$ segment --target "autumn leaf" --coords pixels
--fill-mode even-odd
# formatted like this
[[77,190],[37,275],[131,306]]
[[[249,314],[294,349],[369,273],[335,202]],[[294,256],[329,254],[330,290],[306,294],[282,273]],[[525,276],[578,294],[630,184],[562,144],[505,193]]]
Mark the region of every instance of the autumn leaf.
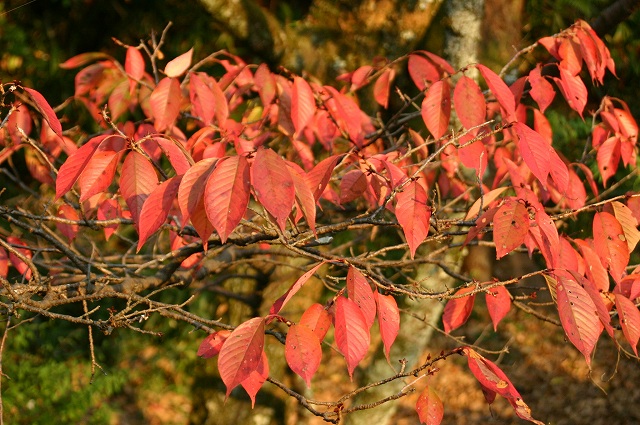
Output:
[[110,186],[114,179],[117,165],[126,148],[126,140],[119,136],[112,136],[103,140],[92,154],[78,178],[78,184],[81,192],[80,201],[81,203],[96,194],[104,191]]
[[225,243],[228,237],[240,222],[246,211],[250,197],[250,175],[248,161],[244,156],[236,155],[218,162],[215,169],[208,178],[204,193],[204,198],[206,214],[220,236],[221,242]]
[[188,69],[191,64],[193,53],[193,47],[190,50],[173,59],[166,64],[164,71],[166,76],[171,78],[178,77],[184,73]]
[[219,331],[209,334],[201,343],[197,351],[197,356],[204,358],[204,359],[214,357],[218,355],[224,343],[228,337],[231,333],[231,331],[224,329]]
[[132,151],[127,154],[121,170],[120,183],[120,192],[130,212],[136,228],[139,233],[140,218],[140,214],[143,205],[148,196],[158,186],[158,178],[154,166],[141,154],[135,151]]
[[322,351],[320,341],[317,336],[313,331],[303,324],[294,324],[289,327],[286,339],[285,346],[285,357],[288,365],[296,374],[303,378],[309,389],[311,384],[311,379],[316,372],[320,364],[322,356]]
[[144,202],[140,213],[139,236],[137,251],[139,251],[150,236],[166,221],[174,201],[177,195],[182,176],[174,176],[157,186],[149,195]]
[[248,377],[241,382],[241,385],[245,390],[249,396],[252,402],[252,408],[254,408],[257,393],[269,376],[269,368],[268,359],[266,353],[263,351],[259,362],[257,368],[250,373]]
[[551,83],[547,79],[542,76],[542,68],[541,64],[539,64],[529,72],[528,80],[531,86],[530,95],[536,102],[542,114],[552,102],[556,94]]
[[640,231],[637,230],[638,222],[630,208],[629,208],[624,204],[618,201],[614,201],[608,205],[610,205],[614,215],[620,224],[624,233],[625,238],[627,242],[629,253],[633,252],[640,238]]
[[386,68],[378,78],[374,86],[374,98],[379,105],[386,109],[387,109],[389,104],[390,88],[391,84],[395,77],[395,70],[392,68]]
[[317,270],[326,262],[322,261],[311,269],[305,273],[299,278],[296,281],[289,289],[286,293],[276,300],[270,309],[269,314],[272,315],[277,315],[287,303],[317,271]]
[[617,283],[624,275],[630,256],[629,249],[623,228],[615,216],[606,212],[598,212],[594,215],[593,224],[593,235],[595,251],[601,259],[602,263],[606,265],[609,272]]
[[[73,224],[61,222],[56,222],[56,226],[61,233],[66,237],[69,242],[73,241],[78,233],[79,227],[77,223]],[[67,220],[78,221],[79,217],[76,209],[71,206],[67,204],[62,204],[58,209],[57,217]]]
[[474,291],[475,288],[469,287],[464,287],[455,292],[455,298],[450,299],[444,307],[442,318],[445,333],[449,333],[466,323],[472,312],[475,299],[475,294],[467,295]]
[[367,189],[369,183],[365,174],[359,169],[354,169],[346,173],[342,178],[340,182],[340,203],[344,204],[354,200],[362,196]]
[[513,200],[508,200],[496,211],[493,221],[494,230],[493,235],[496,248],[496,258],[499,259],[511,252],[518,247],[522,245],[529,229],[529,214],[527,209],[523,203]]
[[226,395],[227,399],[232,390],[250,376],[252,372],[257,370],[262,359],[264,344],[265,318],[260,317],[256,317],[246,321],[237,327],[227,338],[220,351],[218,359],[218,369],[221,377],[227,389]]
[[415,181],[411,181],[396,196],[397,201],[395,211],[396,216],[399,223],[402,228],[410,250],[412,260],[418,247],[428,235],[430,225],[431,209],[428,205],[427,193],[421,185]]
[[435,139],[440,139],[447,131],[450,118],[451,108],[451,99],[450,86],[447,80],[440,80],[431,85],[427,90],[421,108],[421,114],[427,128],[431,133]]
[[531,411],[509,379],[503,371],[494,363],[485,358],[469,347],[463,347],[462,352],[467,357],[469,369],[480,384],[486,397],[488,402],[493,399],[492,393],[496,393],[507,399],[514,409],[517,416],[523,419],[538,425],[544,425],[544,423],[536,420],[531,416]]
[[180,185],[177,198],[184,222],[187,222],[203,197],[208,179],[213,171],[218,160],[217,158],[207,158],[198,162],[192,167],[186,171]]
[[179,114],[182,101],[182,93],[179,82],[176,78],[164,77],[154,89],[150,97],[150,105],[154,120],[154,126],[159,133],[166,130],[173,125]]
[[400,324],[400,312],[396,301],[394,297],[390,295],[383,295],[376,290],[374,293],[374,298],[376,302],[378,323],[380,330],[380,334],[382,339],[387,360],[390,364],[390,350],[399,332]]
[[353,379],[353,373],[355,368],[366,355],[370,344],[370,339],[369,328],[365,318],[361,310],[355,302],[345,297],[341,296],[337,298],[335,305],[335,339],[338,349],[346,359],[350,378]]
[[539,133],[522,123],[514,123],[514,128],[518,137],[518,147],[523,159],[533,174],[537,177],[543,188],[546,188],[548,174],[549,176],[551,162],[549,146]]
[[75,152],[67,158],[60,168],[56,180],[56,199],[58,199],[69,191],[73,186],[91,159],[98,146],[107,138],[116,136],[110,135],[101,135],[92,138]]
[[[486,102],[481,90],[474,80],[464,75],[462,75],[456,84],[453,96],[453,101],[457,117],[466,129],[470,129],[484,123],[486,115]],[[472,134],[477,134],[478,130],[477,128]]]
[[216,108],[216,99],[212,90],[201,78],[198,73],[191,73],[189,80],[189,95],[193,114],[201,119],[205,125],[211,125],[215,116]]
[[409,74],[412,80],[418,89],[422,91],[427,87],[427,83],[431,83],[440,79],[440,73],[437,67],[429,60],[423,56],[415,53],[409,55],[407,67],[408,67]]
[[564,275],[558,275],[556,290],[557,294],[557,304],[561,323],[569,340],[584,356],[587,364],[590,366],[591,360],[590,356],[598,339],[602,328],[598,316],[592,313],[598,309],[586,290],[573,279],[565,277]]
[[314,95],[310,85],[307,81],[300,77],[294,77],[291,102],[291,117],[295,130],[296,135],[300,133],[310,122],[316,110],[316,105]]
[[349,268],[347,275],[347,282],[346,282],[348,297],[358,305],[364,316],[367,324],[370,329],[375,319],[376,313],[376,306],[373,292],[369,283],[363,274],[352,265]]
[[442,401],[434,390],[428,385],[422,392],[418,398],[415,407],[417,413],[421,424],[428,425],[439,425],[442,421],[444,414],[444,409]]
[[516,102],[512,92],[503,80],[494,72],[492,70],[481,64],[477,64],[476,67],[483,77],[489,88],[495,97],[498,103],[505,113],[507,121],[515,121]]
[[37,91],[31,88],[23,87],[23,88],[30,96],[39,112],[41,113],[51,128],[58,136],[62,137],[62,128],[61,124],[56,115],[54,111],[44,97]]
[[620,323],[625,337],[630,344],[636,356],[638,355],[637,346],[640,339],[640,312],[634,303],[623,295],[616,293],[615,296],[616,309],[618,312],[620,319]]
[[274,150],[268,149],[258,149],[251,170],[251,177],[252,187],[260,204],[274,217],[281,231],[285,232],[286,220],[292,210],[295,200],[295,186],[289,169],[285,161]]
[[318,303],[314,303],[304,312],[298,323],[306,326],[313,331],[320,341],[323,340],[332,324],[332,319],[331,315],[326,308]]
[[508,313],[511,307],[511,298],[508,290],[503,286],[497,286],[487,290],[485,294],[485,298],[488,310],[494,327],[494,331],[497,331],[497,327],[499,323]]

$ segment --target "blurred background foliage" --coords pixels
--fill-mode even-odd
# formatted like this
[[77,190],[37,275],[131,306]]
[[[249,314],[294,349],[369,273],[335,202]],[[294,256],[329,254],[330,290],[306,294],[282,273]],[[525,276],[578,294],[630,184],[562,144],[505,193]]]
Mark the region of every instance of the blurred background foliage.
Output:
[[[119,330],[108,336],[94,332],[96,359],[105,371],[97,370],[92,378],[87,329],[64,322],[51,322],[37,317],[21,317],[26,323],[11,330],[3,360],[4,374],[2,391],[5,413],[12,424],[49,424],[54,417],[57,423],[96,424],[125,423],[201,423],[202,416],[196,401],[206,402],[200,394],[202,388],[220,386],[213,377],[213,367],[194,354],[203,335],[165,318],[151,317],[143,329],[162,333],[162,337]],[[160,33],[169,21],[173,22],[163,53],[170,59],[194,47],[196,60],[220,49],[227,49],[243,57],[247,62],[260,63],[266,59],[226,32],[224,27],[214,21],[200,2],[174,0],[7,0],[0,3],[0,81],[4,83],[16,80],[43,93],[52,104],[59,104],[73,94],[74,71],[63,70],[57,65],[76,54],[93,51],[107,52],[123,62],[125,51],[113,42],[112,37],[132,46],[149,39],[150,32]],[[519,49],[544,36],[554,34],[580,18],[591,21],[613,1],[607,0],[486,0],[482,59],[498,69]],[[618,79],[608,74],[605,86],[593,88],[594,100],[606,94],[626,99],[637,119],[640,111],[640,103],[631,98],[640,78],[640,16],[636,13],[603,36],[616,62]],[[269,9],[283,26],[294,26],[307,19],[313,0],[263,0],[257,5]],[[550,116],[558,142],[569,146],[580,139],[580,150],[591,124],[572,114],[558,113]],[[216,318],[228,308],[227,300],[212,293],[206,293],[189,306],[195,313]],[[513,29],[504,28],[503,12],[514,4],[517,8],[516,21],[522,30],[514,36]],[[440,24],[437,17],[433,28],[425,38],[423,48],[438,49]],[[185,290],[173,289],[163,292],[164,302],[182,302],[189,296]],[[521,65],[524,69],[535,62],[533,58]]]

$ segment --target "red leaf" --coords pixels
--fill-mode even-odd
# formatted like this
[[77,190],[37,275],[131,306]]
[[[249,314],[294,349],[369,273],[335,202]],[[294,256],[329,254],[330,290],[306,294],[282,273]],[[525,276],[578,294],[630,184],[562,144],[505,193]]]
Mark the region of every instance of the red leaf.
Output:
[[140,212],[139,235],[139,240],[137,250],[138,252],[147,240],[166,220],[177,195],[182,176],[175,176],[159,184],[149,195],[145,201]]
[[60,68],[65,69],[71,69],[79,67],[100,59],[108,59],[112,60],[113,58],[105,53],[99,52],[90,52],[86,53],[83,53],[72,57],[68,59],[63,63],[59,64]]
[[[455,86],[453,97],[453,101],[456,113],[463,126],[467,129],[477,126],[484,123],[486,115],[486,102],[481,90],[475,81],[469,77],[462,75]],[[472,132],[476,134],[478,130]]]
[[175,139],[167,139],[163,137],[159,137],[154,139],[158,144],[162,151],[169,160],[177,175],[183,175],[187,170],[191,168],[193,160],[189,156],[181,142]]
[[0,247],[0,277],[6,278],[8,274],[9,260],[9,258],[6,250],[2,247]]
[[169,61],[165,67],[164,71],[167,76],[171,78],[178,77],[184,73],[188,69],[191,64],[193,52],[193,47],[190,50],[175,58]]
[[498,198],[498,196],[508,189],[508,187],[499,187],[488,192],[483,195],[483,197],[477,199],[468,211],[465,217],[465,220],[469,220],[477,216],[480,212],[480,207],[487,208],[492,202]]
[[636,356],[638,355],[637,346],[640,339],[640,312],[636,306],[632,301],[620,294],[616,293],[615,298],[616,308],[620,318],[620,323],[625,337],[630,344]]
[[155,169],[148,159],[138,152],[132,151],[126,157],[122,167],[120,181],[120,192],[128,207],[135,225],[139,232],[140,218],[140,214],[143,205],[148,196],[158,185],[158,179]]
[[498,286],[487,290],[485,297],[488,310],[494,326],[494,331],[497,331],[497,327],[499,323],[507,314],[510,310],[511,306],[511,298],[507,289],[503,286]]
[[189,91],[193,114],[201,119],[206,126],[212,124],[216,109],[215,97],[212,89],[200,78],[199,73],[191,73],[189,81]]
[[224,93],[216,81],[212,77],[210,80],[210,86],[214,95],[215,101],[215,113],[216,117],[219,127],[224,128],[229,115],[229,106],[228,102]]
[[[134,80],[140,80],[143,78],[145,70],[145,62],[142,53],[137,48],[133,47],[128,47],[125,60],[125,72]],[[135,85],[135,81],[133,81],[134,87]]]
[[228,337],[219,353],[218,362],[218,367],[220,375],[227,388],[226,396],[227,398],[232,390],[250,376],[253,371],[257,371],[261,362],[264,344],[265,319],[261,317],[257,317],[248,320],[237,327]]
[[496,213],[493,221],[494,229],[494,241],[496,248],[496,258],[499,259],[523,244],[529,228],[529,214],[527,209],[523,203],[513,200],[509,200],[500,207]]
[[330,180],[333,171],[337,163],[342,157],[342,155],[333,155],[323,160],[314,167],[311,171],[306,174],[305,179],[306,183],[313,192],[314,198],[317,202],[319,200],[327,185]]
[[31,88],[23,87],[24,90],[28,93],[35,104],[38,110],[43,116],[51,128],[58,136],[62,137],[62,127],[55,113],[51,107],[42,95],[37,91]]
[[151,94],[149,100],[153,117],[155,121],[154,126],[157,131],[161,132],[167,129],[173,125],[179,114],[182,101],[182,93],[178,79],[166,77],[160,81]]
[[332,324],[332,317],[325,307],[317,303],[315,303],[308,308],[303,314],[299,322],[300,325],[304,325],[313,331],[320,341],[322,341]]
[[538,179],[543,187],[546,188],[547,179],[550,172],[551,161],[550,154],[550,147],[541,135],[526,125],[518,122],[513,125],[519,140],[518,147],[523,159],[531,171]]
[[342,178],[340,184],[340,203],[344,204],[358,198],[364,194],[369,184],[365,174],[359,169],[354,169],[346,173]]
[[258,149],[251,170],[251,178],[252,186],[258,200],[267,211],[275,218],[278,225],[284,233],[286,225],[286,220],[290,213],[295,201],[295,189],[293,180],[285,161],[272,149],[267,148],[265,149]]
[[508,400],[514,409],[517,416],[538,425],[544,425],[543,423],[532,418],[530,409],[522,399],[520,395],[511,382],[501,369],[496,365],[479,354],[474,350],[468,347],[464,347],[462,351],[464,355],[468,357],[468,365],[471,371],[482,387],[488,401],[493,399],[491,394],[487,398],[487,393],[493,392],[499,394]]
[[291,117],[295,130],[296,134],[299,134],[307,125],[311,120],[316,110],[316,105],[313,91],[307,81],[300,77],[294,77],[291,102]]
[[427,425],[439,425],[442,421],[444,414],[444,409],[442,401],[432,388],[427,386],[420,395],[416,403],[415,408],[421,423]]
[[410,54],[407,65],[410,76],[417,88],[422,91],[427,87],[425,83],[430,83],[440,79],[440,73],[437,67],[432,62],[421,55],[415,54]]
[[325,262],[323,261],[318,264],[308,271],[303,274],[289,289],[286,293],[282,295],[279,299],[275,301],[270,310],[269,315],[277,315],[291,298],[299,291],[302,287],[313,275]]
[[629,261],[630,255],[627,243],[623,229],[618,220],[612,214],[605,212],[597,212],[594,217],[593,226],[594,247],[603,264],[605,264],[609,272],[616,282],[620,281],[625,273],[626,267]]
[[363,126],[364,122],[363,113],[353,99],[339,92],[335,88],[328,86],[322,87],[332,96],[324,102],[333,119],[337,122],[339,127],[347,133],[351,141],[357,146],[361,146],[364,137]]
[[197,356],[204,358],[210,358],[218,355],[224,343],[228,337],[232,332],[228,330],[221,330],[216,332],[209,334],[201,343],[197,351]]
[[365,320],[369,328],[371,327],[375,319],[376,313],[376,305],[370,285],[366,278],[353,266],[351,265],[348,270],[346,287],[347,286],[348,298],[355,302],[361,310],[365,318]]
[[495,72],[483,65],[477,63],[476,67],[480,72],[492,93],[493,93],[498,103],[505,113],[507,121],[515,121],[516,117],[515,113],[516,109],[516,103],[512,92],[506,84]]
[[361,310],[356,303],[349,299],[341,296],[336,300],[335,309],[335,339],[338,350],[342,353],[346,360],[350,377],[352,380],[354,369],[365,356],[368,350],[370,342],[369,328],[365,318]]
[[[59,231],[67,238],[69,242],[72,242],[75,238],[78,232],[79,228],[78,224],[73,224],[58,222],[55,223]],[[79,217],[77,211],[71,205],[64,204],[59,207],[57,216],[61,218],[69,220],[78,221]]]
[[119,136],[113,136],[104,139],[93,153],[84,168],[78,179],[81,194],[80,198],[80,202],[87,200],[92,196],[105,190],[110,186],[114,178],[117,164],[127,145],[126,140]]
[[185,173],[181,182],[178,193],[178,202],[184,223],[188,221],[203,197],[207,181],[209,177],[214,170],[218,159],[216,158],[207,158],[198,162]]
[[[9,259],[14,268],[27,280],[31,279],[32,275],[32,271],[30,267],[16,255],[12,252],[9,252]],[[28,259],[32,259],[32,254],[31,250],[26,248],[27,245],[19,238],[14,236],[6,236],[6,242],[13,246],[14,249]]]
[[216,168],[208,178],[204,194],[204,199],[207,216],[220,236],[221,242],[225,243],[228,237],[239,223],[246,212],[250,197],[250,175],[248,162],[245,157],[236,155],[218,162]]
[[376,290],[374,293],[374,298],[376,302],[377,310],[377,314],[381,337],[383,342],[386,357],[388,362],[390,362],[390,349],[394,342],[399,332],[400,324],[400,317],[399,310],[395,298],[390,295],[385,295],[381,294]]
[[101,135],[91,139],[74,153],[68,157],[64,164],[60,168],[56,180],[56,199],[58,199],[71,189],[86,166],[91,159],[93,154],[102,141],[103,141],[108,137],[113,137],[115,136]]
[[624,204],[618,201],[614,201],[609,205],[612,207],[614,215],[622,227],[629,250],[629,252],[633,252],[640,238],[640,233],[637,228],[638,222],[634,216],[632,211]]
[[471,314],[475,299],[475,295],[465,295],[472,292],[475,288],[469,287],[459,289],[454,295],[457,297],[450,299],[445,306],[442,317],[445,333],[449,333],[466,323]]
[[260,361],[256,370],[252,371],[246,379],[241,382],[241,386],[243,387],[250,397],[252,402],[252,408],[256,407],[255,406],[255,398],[257,393],[260,389],[268,377],[269,373],[269,366],[267,357],[265,352],[263,350]]
[[315,333],[306,326],[302,324],[296,325],[290,325],[285,344],[285,358],[291,370],[304,379],[310,389],[311,379],[316,372],[320,364],[322,356],[322,351],[320,341]]
[[595,288],[600,291],[605,292],[609,292],[609,278],[606,270],[598,255],[587,241],[576,239],[573,240],[578,246],[585,261],[585,270],[587,278],[591,281]]
[[563,327],[568,338],[572,343],[585,357],[586,363],[590,366],[591,361],[590,356],[597,341],[602,328],[601,323],[598,316],[593,313],[598,309],[585,289],[573,279],[565,277],[563,274],[559,274],[556,288],[557,294],[557,303],[560,319]]
[[539,106],[540,112],[544,113],[546,109],[552,102],[556,94],[551,83],[547,79],[542,76],[541,69],[541,64],[538,64],[534,69],[530,71],[528,78],[531,88],[530,94]]
[[211,235],[215,229],[213,225],[210,221],[206,214],[206,209],[204,203],[204,197],[201,197],[198,203],[190,217],[191,222],[198,235],[201,239],[203,243],[203,247],[205,251],[208,249],[208,240]]
[[606,187],[609,178],[615,176],[616,172],[621,156],[621,143],[618,136],[613,136],[604,141],[598,148],[597,157],[597,163],[603,181],[603,185]]
[[391,82],[395,79],[395,70],[392,68],[386,68],[377,80],[374,86],[374,98],[379,105],[386,109],[388,108]]
[[[97,216],[98,220],[111,220],[123,215],[119,205],[117,200],[113,199],[107,199],[98,205]],[[105,240],[109,240],[110,237],[115,231],[118,227],[118,224],[113,224],[108,226],[104,226]]]
[[498,207],[491,207],[484,212],[476,221],[475,227],[470,228],[464,243],[465,245],[475,238],[484,228],[491,224],[498,209]]
[[428,234],[430,224],[431,209],[427,204],[427,193],[421,185],[414,180],[404,187],[402,191],[397,194],[397,201],[395,211],[398,221],[402,228],[409,247],[412,259],[414,258],[417,248],[425,239]]
[[266,64],[262,63],[258,67],[254,75],[254,79],[263,107],[266,107],[271,104],[277,93],[276,83],[275,79]]
[[[611,325],[611,317],[609,313],[610,307],[605,306],[605,298],[607,303],[610,302],[607,295],[606,297],[592,282],[588,280],[580,273],[569,269],[569,278],[572,278],[584,289],[591,299],[596,307],[596,311],[595,312],[600,322],[600,326],[598,328],[598,334],[604,328],[611,337],[615,339],[613,327]],[[556,275],[563,275],[568,276],[564,270],[557,270]]]
[[305,177],[287,163],[294,185],[296,202],[300,211],[305,218],[309,227],[315,234],[316,212],[316,205],[312,190],[311,190],[306,181]]
[[451,101],[450,86],[447,80],[441,80],[436,82],[427,89],[421,108],[421,114],[427,128],[431,133],[435,139],[440,139],[447,131],[450,118],[451,108]]
[[560,78],[554,77],[555,81],[566,100],[568,105],[582,116],[585,106],[586,106],[588,93],[586,87],[581,79],[578,75],[573,75],[568,71],[566,69],[560,68]]

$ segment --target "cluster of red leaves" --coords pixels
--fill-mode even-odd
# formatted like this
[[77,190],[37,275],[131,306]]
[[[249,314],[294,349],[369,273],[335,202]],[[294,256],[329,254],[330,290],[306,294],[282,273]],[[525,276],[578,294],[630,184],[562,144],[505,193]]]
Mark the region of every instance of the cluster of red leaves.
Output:
[[[37,91],[24,87],[25,96],[44,119],[40,138],[52,162],[64,152],[68,157],[55,177],[56,201],[77,186],[86,217],[96,214],[99,219],[131,218],[138,233],[138,250],[167,223],[181,228],[190,223],[204,244],[233,242],[234,231],[257,214],[279,235],[305,226],[317,236],[316,211],[321,201],[341,207],[350,202],[365,202],[370,210],[389,211],[402,230],[412,259],[429,234],[433,219],[428,192],[437,185],[440,196],[470,200],[470,185],[459,173],[464,167],[476,170],[481,196],[470,207],[465,218],[472,221],[465,243],[492,231],[498,259],[523,246],[531,253],[539,251],[547,264],[549,281],[567,337],[588,360],[603,329],[614,338],[610,312],[616,310],[623,333],[635,353],[640,335],[640,314],[634,302],[640,295],[640,270],[626,273],[630,255],[639,240],[640,204],[635,196],[620,202],[607,202],[593,216],[593,237],[585,240],[561,235],[546,207],[578,212],[586,208],[587,193],[583,178],[596,198],[599,187],[591,170],[581,162],[571,163],[553,147],[552,128],[543,114],[555,98],[554,84],[569,106],[583,117],[588,92],[580,74],[584,66],[594,82],[602,83],[606,70],[616,72],[607,48],[586,23],[581,21],[562,33],[539,41],[558,61],[551,77],[540,64],[510,86],[486,66],[474,64],[489,91],[485,94],[477,82],[432,53],[420,51],[407,56],[408,73],[423,97],[420,113],[433,142],[410,129],[405,147],[387,150],[373,119],[362,111],[353,93],[374,81],[374,98],[381,107],[388,108],[396,62],[360,68],[339,78],[351,85],[342,90],[270,71],[264,64],[254,68],[228,53],[213,54],[208,60],[224,69],[219,79],[198,70],[203,63],[192,65],[192,49],[166,64],[162,78],[146,73],[147,63],[139,48],[128,47],[124,66],[112,57],[98,53],[81,54],[63,63],[63,69],[82,67],[75,79],[75,98],[84,104],[104,130],[78,148],[64,134],[54,111]],[[205,338],[197,354],[207,357],[218,355],[219,370],[228,393],[240,384],[253,398],[270,373],[264,349],[266,327],[276,320],[289,325],[284,353],[289,367],[309,384],[323,357],[321,343],[332,325],[336,345],[345,358],[350,377],[370,346],[370,330],[377,317],[387,359],[399,328],[399,311],[394,297],[381,294],[365,273],[347,262],[346,297],[341,290],[326,306],[311,305],[296,324],[280,314],[285,305],[324,263],[320,263],[302,276],[272,307],[268,316],[249,319],[231,331],[221,330]],[[616,174],[622,160],[624,167],[636,164],[637,125],[623,100],[605,98],[596,112],[592,141],[603,186]],[[444,309],[444,329],[448,333],[466,323],[478,292],[484,292],[494,329],[511,309],[511,295],[505,286],[491,282],[468,285],[456,290]],[[511,402],[517,415],[534,423],[528,408],[500,368],[466,347],[470,369],[481,385],[490,404],[498,393]],[[26,108],[17,105],[1,136],[9,141],[0,161],[22,146],[16,128],[30,132],[31,118]],[[6,241],[15,247],[9,254],[0,246],[0,275],[6,276],[9,262],[28,279],[30,253],[16,237]],[[436,425],[442,420],[442,407],[433,390],[425,390],[417,407],[422,422]],[[65,203],[58,208],[60,232],[71,241],[77,233],[78,212]],[[44,163],[27,160],[32,175],[44,183],[54,182]],[[452,111],[464,128],[451,133]],[[189,241],[171,231],[174,247]],[[287,140],[292,149],[280,150],[275,140]],[[492,182],[483,183],[490,167]],[[106,227],[106,239],[116,230]],[[252,198],[262,211],[250,206]]]

